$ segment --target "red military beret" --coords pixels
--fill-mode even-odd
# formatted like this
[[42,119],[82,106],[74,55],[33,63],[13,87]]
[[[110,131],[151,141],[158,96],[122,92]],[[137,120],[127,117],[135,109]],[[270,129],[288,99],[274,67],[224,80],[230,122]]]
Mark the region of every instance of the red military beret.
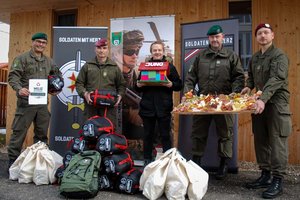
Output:
[[103,38],[102,38],[96,42],[95,45],[95,46],[99,47],[104,46],[108,46],[108,42],[107,39]]
[[271,28],[270,24],[264,23],[262,23],[258,25],[255,30],[255,36],[256,36],[259,29],[263,28],[267,28],[271,30],[272,30],[272,26]]

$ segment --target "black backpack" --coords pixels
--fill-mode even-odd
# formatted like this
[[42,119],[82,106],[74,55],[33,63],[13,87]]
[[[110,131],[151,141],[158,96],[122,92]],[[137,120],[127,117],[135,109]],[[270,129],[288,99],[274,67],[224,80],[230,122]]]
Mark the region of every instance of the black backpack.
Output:
[[121,192],[122,192],[130,194],[134,194],[138,192],[140,184],[139,185],[140,178],[142,174],[142,171],[138,169],[134,168],[133,168],[127,172],[120,175],[116,185],[116,188]]
[[66,169],[72,159],[72,157],[77,153],[75,153],[71,151],[67,151],[64,156],[63,159],[63,164]]
[[110,133],[106,134],[103,134],[99,136],[98,141],[95,149],[103,155],[107,154],[120,153],[125,151],[128,147],[127,140],[125,136],[120,134],[114,133]]
[[113,90],[103,89],[97,89],[93,92],[92,92],[90,96],[92,101],[93,101],[93,105],[96,107],[102,106],[107,107],[114,107],[115,103],[117,102],[118,96],[117,92]]
[[133,165],[133,162],[129,153],[128,152],[124,152],[119,154],[114,154],[107,156],[106,155],[103,159],[104,169],[106,172],[106,173],[111,174],[118,175],[132,169]]
[[100,174],[98,178],[99,184],[99,191],[104,190],[111,190],[115,187],[114,186],[113,176],[106,174],[101,174],[101,176]]
[[114,127],[112,122],[111,121],[111,120],[106,117],[102,117],[97,115],[95,116],[94,116],[85,121],[85,122],[82,127],[82,136],[83,136],[85,140],[96,140],[101,134],[110,133],[114,131]]
[[57,177],[57,184],[60,184],[61,182],[61,180],[64,174],[65,167],[66,166],[62,165],[56,170],[55,175],[56,179]]

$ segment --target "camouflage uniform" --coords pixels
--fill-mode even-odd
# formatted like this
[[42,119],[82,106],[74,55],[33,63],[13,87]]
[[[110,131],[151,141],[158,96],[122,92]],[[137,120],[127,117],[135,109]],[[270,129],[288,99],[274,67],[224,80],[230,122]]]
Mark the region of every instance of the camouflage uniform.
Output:
[[291,133],[292,126],[291,123],[291,116],[289,105],[290,94],[288,90],[288,70],[289,64],[288,59],[284,52],[273,45],[272,44],[263,55],[260,50],[254,54],[249,69],[249,77],[245,85],[251,89],[255,88],[262,91],[262,95],[260,98],[265,104],[265,108],[262,114],[256,115],[252,115],[253,124],[252,125],[254,136],[255,149],[257,161],[261,169],[267,171],[271,171],[273,175],[282,177],[286,170],[288,159],[288,137]]
[[[244,73],[238,56],[231,50],[223,48],[217,52],[213,51],[210,47],[200,52],[200,53],[196,58],[192,66],[189,70],[186,78],[184,91],[185,93],[193,89],[197,83],[198,84],[199,90],[198,94],[229,94],[233,92],[240,92],[244,85]],[[218,153],[220,157],[228,158],[232,157],[233,124],[234,115],[193,115],[193,121],[192,132],[191,136],[192,140],[192,154],[198,156],[203,156],[204,151],[206,144],[210,125],[212,120],[215,121],[217,132],[219,138],[218,143]]]
[[21,151],[23,143],[25,139],[27,131],[33,121],[34,124],[34,142],[41,141],[47,143],[48,139],[47,135],[50,118],[50,114],[47,105],[28,105],[28,97],[20,96],[19,97],[18,93],[21,88],[29,88],[29,79],[48,79],[48,75],[61,75],[59,69],[52,59],[44,55],[43,54],[41,58],[37,58],[32,50],[29,51],[15,58],[11,67],[8,77],[8,81],[11,87],[16,91],[17,97],[17,106],[14,119],[12,125],[13,134],[12,133],[8,147],[8,155],[10,160],[15,160],[19,155]]
[[[104,89],[113,90],[123,97],[125,93],[125,81],[122,75],[121,71],[115,62],[108,58],[104,64],[99,63],[96,57],[93,60],[86,62],[80,71],[77,77],[76,82],[76,89],[80,97],[81,97],[85,100],[84,120],[86,120],[90,117],[97,115],[104,116],[104,108],[100,107],[96,108],[92,105],[86,103],[84,96],[85,91],[90,92],[94,91],[97,89]],[[108,108],[107,113],[107,117],[116,125],[116,108]]]

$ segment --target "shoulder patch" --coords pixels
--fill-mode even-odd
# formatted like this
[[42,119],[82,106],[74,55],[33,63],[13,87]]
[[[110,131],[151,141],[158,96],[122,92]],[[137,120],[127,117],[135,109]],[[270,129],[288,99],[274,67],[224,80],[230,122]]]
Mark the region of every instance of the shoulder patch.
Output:
[[21,69],[21,63],[19,59],[15,59],[12,66],[12,69]]

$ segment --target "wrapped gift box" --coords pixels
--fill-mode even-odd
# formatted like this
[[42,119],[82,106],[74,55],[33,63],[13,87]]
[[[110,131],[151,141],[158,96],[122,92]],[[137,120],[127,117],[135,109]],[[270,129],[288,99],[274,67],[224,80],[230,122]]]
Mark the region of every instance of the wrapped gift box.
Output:
[[141,74],[141,79],[138,81],[141,82],[146,83],[150,85],[158,85],[162,83],[168,83],[167,76],[169,73],[169,63],[167,62],[144,62],[142,63],[141,63],[138,69],[139,70]]

